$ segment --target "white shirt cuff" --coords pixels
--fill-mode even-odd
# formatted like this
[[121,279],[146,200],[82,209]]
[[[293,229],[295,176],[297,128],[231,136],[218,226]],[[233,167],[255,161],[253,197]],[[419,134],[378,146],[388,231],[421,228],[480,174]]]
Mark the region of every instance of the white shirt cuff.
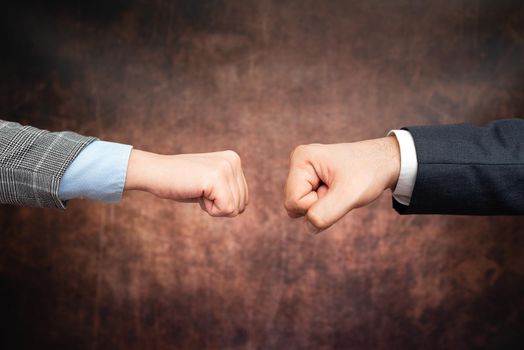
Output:
[[388,136],[394,134],[399,144],[400,150],[400,156],[401,162],[399,178],[396,186],[393,192],[393,197],[400,203],[409,207],[417,175],[418,165],[415,144],[411,133],[405,130],[391,130],[388,134]]

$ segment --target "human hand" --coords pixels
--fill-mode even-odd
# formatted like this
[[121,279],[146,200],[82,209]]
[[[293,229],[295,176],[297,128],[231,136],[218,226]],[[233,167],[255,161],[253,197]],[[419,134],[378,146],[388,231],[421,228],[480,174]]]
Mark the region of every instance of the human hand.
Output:
[[198,202],[203,210],[212,216],[224,216],[233,217],[243,212],[248,203],[248,190],[245,178],[242,170],[240,157],[233,151],[226,151],[209,153],[170,155],[162,155],[132,149],[130,156],[125,186],[125,190],[140,190],[149,192],[161,198],[184,202]]
[[318,232],[327,229],[347,213],[353,209],[367,205],[380,196],[383,191],[389,188],[393,190],[396,185],[400,170],[400,152],[398,143],[394,135],[388,137],[352,143],[332,144],[328,145],[316,144],[298,146],[292,153],[290,157],[290,168],[285,190],[285,207],[291,217],[297,217],[306,216],[307,221],[313,225],[312,230]]

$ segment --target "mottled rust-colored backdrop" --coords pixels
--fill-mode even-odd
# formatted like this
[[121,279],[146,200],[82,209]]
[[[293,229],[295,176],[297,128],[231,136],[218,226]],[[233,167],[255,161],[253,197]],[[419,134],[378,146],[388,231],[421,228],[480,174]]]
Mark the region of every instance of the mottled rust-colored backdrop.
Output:
[[0,113],[4,118],[54,130],[69,129],[161,153],[199,152],[232,148],[241,154],[251,192],[251,206],[237,219],[211,219],[196,206],[173,203],[142,193],[127,194],[121,203],[111,206],[89,201],[71,201],[66,212],[0,206],[0,315],[4,324],[0,347],[16,340],[19,347],[61,349],[423,349],[512,348],[524,340],[524,219],[507,217],[398,216],[392,209],[389,192],[368,208],[356,210],[318,237],[307,234],[303,222],[287,218],[281,202],[289,152],[298,144],[343,142],[383,136],[388,130],[406,125],[464,122],[480,123],[524,114],[524,4],[520,1],[463,0],[319,1],[238,0],[180,1],[43,1],[20,0],[2,8],[1,100]]

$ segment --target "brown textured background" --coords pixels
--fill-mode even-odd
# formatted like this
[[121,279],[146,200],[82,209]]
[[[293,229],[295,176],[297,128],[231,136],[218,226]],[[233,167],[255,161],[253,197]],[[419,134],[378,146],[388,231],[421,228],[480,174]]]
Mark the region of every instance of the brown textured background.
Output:
[[398,216],[391,208],[389,193],[368,208],[353,211],[329,231],[317,236],[308,235],[302,222],[288,219],[281,205],[288,153],[299,143],[334,143],[382,136],[390,129],[406,125],[463,122],[480,123],[524,114],[524,4],[520,1],[457,0],[279,1],[275,0],[143,1],[33,1],[22,0],[2,8],[2,39],[0,113],[4,118],[55,130],[68,129],[162,153],[199,152],[232,148],[242,155],[252,201],[246,213],[234,220],[209,218],[195,206],[158,200],[148,194],[128,194],[120,204],[112,206],[86,201],[71,201],[66,212],[0,206],[0,314],[3,321],[1,347],[16,340],[19,348],[82,349],[417,349],[516,348],[524,339],[524,222],[522,218],[488,217]]

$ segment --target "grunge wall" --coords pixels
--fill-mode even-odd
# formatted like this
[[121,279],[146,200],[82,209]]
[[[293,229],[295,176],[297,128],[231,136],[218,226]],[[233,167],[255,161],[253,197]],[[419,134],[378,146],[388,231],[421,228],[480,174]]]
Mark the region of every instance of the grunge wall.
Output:
[[211,219],[196,206],[167,202],[142,193],[126,194],[122,202],[112,206],[80,200],[70,202],[65,212],[0,206],[0,316],[4,325],[1,348],[15,341],[19,348],[80,349],[432,349],[511,348],[524,341],[524,219],[505,217],[398,216],[392,209],[389,192],[368,208],[355,210],[327,232],[311,237],[302,222],[288,219],[281,202],[289,152],[298,144],[343,142],[383,136],[388,130],[408,125],[470,122],[482,125],[490,120],[524,115],[524,6],[521,1],[456,0],[328,1],[297,0],[119,1],[22,1],[2,6],[2,36],[0,114],[3,118],[54,130],[68,129],[156,152],[175,153],[233,149],[241,153],[252,200],[245,214],[235,219]]

